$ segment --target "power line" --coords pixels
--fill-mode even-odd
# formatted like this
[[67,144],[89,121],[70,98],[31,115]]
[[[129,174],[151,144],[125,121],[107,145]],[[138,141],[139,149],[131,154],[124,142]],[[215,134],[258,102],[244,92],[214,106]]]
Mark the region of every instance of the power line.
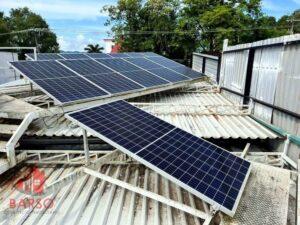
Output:
[[[86,30],[70,29],[62,29],[64,28],[59,29],[57,28],[53,29],[43,28],[34,28],[30,29],[27,29],[18,31],[14,31],[5,33],[1,33],[0,36],[10,35],[17,34],[33,32],[51,32],[58,31],[62,32],[87,33],[93,33],[97,34],[106,33],[109,31]],[[233,32],[250,31],[257,30],[286,29],[290,29],[291,27],[289,26],[267,26],[265,27],[255,27],[239,29],[226,28],[221,30],[219,29],[215,29],[205,30],[200,33],[210,33],[229,32]],[[126,35],[134,34],[136,35],[157,34],[195,34],[195,32],[193,31],[168,31],[158,30],[155,30],[151,31],[125,31],[121,34]],[[299,25],[294,25],[293,27],[300,27],[300,23]]]

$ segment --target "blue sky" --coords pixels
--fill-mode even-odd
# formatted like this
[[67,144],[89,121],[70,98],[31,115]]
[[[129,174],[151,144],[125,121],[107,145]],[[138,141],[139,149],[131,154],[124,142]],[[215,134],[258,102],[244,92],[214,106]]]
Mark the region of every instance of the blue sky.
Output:
[[[62,50],[69,51],[82,51],[85,46],[90,43],[103,45],[103,38],[108,38],[107,32],[110,28],[103,26],[108,16],[104,13],[100,12],[100,9],[105,5],[109,5],[116,4],[117,0],[87,0],[83,1],[77,0],[0,0],[0,11],[4,11],[7,15],[11,8],[28,6],[32,10],[45,18],[50,26],[51,29],[57,34],[59,43]],[[300,0],[263,0],[262,6],[265,13],[274,16],[278,18],[283,15],[291,13],[296,9],[300,8]]]

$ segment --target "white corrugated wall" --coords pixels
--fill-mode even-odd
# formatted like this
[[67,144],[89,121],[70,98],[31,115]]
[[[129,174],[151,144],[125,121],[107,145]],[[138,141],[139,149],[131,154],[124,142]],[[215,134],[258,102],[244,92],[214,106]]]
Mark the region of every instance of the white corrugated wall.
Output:
[[216,80],[217,75],[218,71],[218,57],[213,56],[209,55],[201,54],[197,53],[193,53],[193,58],[192,69],[196,70],[194,71],[202,72],[203,60],[203,58],[206,58],[205,67],[205,75],[206,75],[211,78],[211,80],[215,82]]
[[[273,47],[269,47],[257,49],[255,51],[253,66],[252,78],[251,85],[250,96],[262,101],[266,102],[270,104],[274,104],[274,100],[277,81],[278,74],[279,74],[282,56],[283,46],[277,46]],[[273,112],[272,108],[267,107],[258,103],[254,103],[254,115],[259,117],[267,122],[271,123],[272,116],[272,112]]]
[[247,70],[247,66],[249,50],[244,50],[240,51],[230,52],[223,54],[223,55],[220,78],[220,82],[221,86],[237,92],[242,94],[244,93],[246,76]]
[[16,75],[14,71],[15,70],[10,69],[8,64],[9,63],[7,62],[19,60],[18,59],[17,53],[7,52],[0,52],[0,84],[3,84],[11,81],[16,80]]

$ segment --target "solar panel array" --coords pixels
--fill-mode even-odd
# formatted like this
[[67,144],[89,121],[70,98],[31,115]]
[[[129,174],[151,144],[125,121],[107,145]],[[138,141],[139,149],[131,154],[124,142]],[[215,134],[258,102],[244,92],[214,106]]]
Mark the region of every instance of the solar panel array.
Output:
[[[159,56],[158,54],[151,52],[128,52],[126,53],[112,53],[108,54],[104,53],[38,53],[37,56],[37,60],[47,60],[66,59],[77,59],[98,58],[125,58],[146,57],[155,57]],[[27,53],[26,55],[29,60],[34,60],[34,54],[32,53]]]
[[[70,54],[63,53],[59,54],[40,54],[40,56],[47,56],[49,60],[33,61],[25,61],[11,62],[11,65],[43,90],[60,104],[64,104],[71,103],[78,100],[86,100],[137,91],[173,85],[179,82],[184,82],[199,78],[203,75],[182,65],[167,59],[154,53],[121,53],[115,54],[93,53],[89,54],[75,53]],[[157,58],[164,62],[163,65],[157,62]],[[185,71],[193,71],[189,74]],[[63,57],[69,59],[63,59],[58,57]]]
[[182,187],[228,214],[233,215],[235,211],[250,171],[250,163],[213,144],[184,131],[141,110],[124,101],[115,102],[68,114],[67,117],[100,138],[159,173]]

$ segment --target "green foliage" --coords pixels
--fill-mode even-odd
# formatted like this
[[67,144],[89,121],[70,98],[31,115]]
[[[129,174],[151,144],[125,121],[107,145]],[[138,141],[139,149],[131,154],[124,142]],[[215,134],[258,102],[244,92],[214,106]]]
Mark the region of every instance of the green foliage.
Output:
[[96,45],[90,44],[88,44],[87,47],[86,47],[83,49],[89,53],[101,53],[104,48],[99,46],[99,44],[94,44]]
[[291,15],[286,15],[281,17],[278,21],[278,27],[282,27],[285,32],[296,33],[300,33],[300,8],[299,10],[295,10]]
[[[106,25],[111,25],[113,34],[117,42],[121,44],[123,51],[153,51],[174,58],[186,59],[190,57],[193,51],[202,51],[215,54],[219,54],[221,50],[224,39],[229,39],[229,44],[236,44],[250,42],[287,34],[289,29],[284,29],[280,26],[290,27],[289,21],[291,16],[284,17],[278,21],[273,17],[268,16],[262,13],[261,4],[261,0],[155,0],[119,0],[116,6],[104,6],[103,11],[108,12],[109,16]],[[294,17],[299,16],[300,14],[295,14]],[[293,30],[300,29],[295,27]]]
[[[39,52],[59,52],[59,46],[57,42],[57,37],[53,32],[49,31],[49,27],[45,20],[41,16],[36,14],[32,12],[26,7],[23,8],[11,9],[10,14],[7,18],[0,12],[0,33],[11,33],[8,35],[4,35],[0,36],[0,45],[13,46],[38,47]],[[13,33],[17,31],[19,33]]]
[[176,51],[180,50],[178,39],[174,33],[176,29],[178,21],[179,4],[179,0],[149,0],[145,3],[141,0],[119,0],[117,6],[106,6],[103,10],[108,12],[109,16],[109,19],[106,24],[108,25],[112,25],[112,31],[114,34],[116,41],[121,43],[122,49],[124,51],[153,51],[168,55],[175,55]]

